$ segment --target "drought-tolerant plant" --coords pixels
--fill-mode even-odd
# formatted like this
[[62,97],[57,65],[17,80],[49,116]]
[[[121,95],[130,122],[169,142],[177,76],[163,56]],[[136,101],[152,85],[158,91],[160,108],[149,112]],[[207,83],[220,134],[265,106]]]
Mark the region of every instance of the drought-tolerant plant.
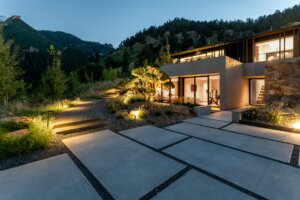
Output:
[[29,123],[29,127],[28,128],[30,133],[25,135],[15,136],[9,136],[9,134],[4,134],[0,135],[0,159],[4,159],[13,156],[15,156],[29,152],[39,149],[44,148],[48,146],[52,136],[52,131],[51,127],[47,127],[47,122],[40,117],[34,119]]
[[161,87],[163,85],[167,83],[168,87],[172,84],[169,80],[168,76],[159,68],[155,67],[147,66],[145,67],[141,67],[133,69],[131,73],[134,78],[133,78],[129,81],[126,83],[124,83],[124,87],[132,91],[136,94],[139,94],[143,96],[147,102],[151,101],[155,96],[157,89]]
[[171,106],[169,106],[165,108],[165,114],[168,115],[172,115],[173,114],[173,110]]
[[282,121],[283,117],[283,103],[279,102],[273,102],[271,105],[258,107],[259,108],[252,108],[248,110],[243,113],[243,118],[245,118],[251,120],[257,120],[263,122],[275,124],[279,124]]
[[106,101],[106,105],[108,109],[109,109],[111,113],[116,113],[118,111],[123,110],[127,108],[127,106],[121,98],[113,98],[115,99],[110,99]]
[[6,134],[6,133],[15,131],[23,129],[28,128],[28,124],[24,122],[20,122],[8,121],[0,121],[0,135],[2,134]]

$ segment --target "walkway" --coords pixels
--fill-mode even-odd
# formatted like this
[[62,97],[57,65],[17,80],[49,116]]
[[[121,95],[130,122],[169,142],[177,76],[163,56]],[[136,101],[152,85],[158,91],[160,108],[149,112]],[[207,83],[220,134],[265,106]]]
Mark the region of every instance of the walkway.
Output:
[[300,185],[299,153],[300,135],[286,132],[231,123],[228,112],[221,112],[197,118],[188,119],[181,123],[163,128],[147,126],[122,131],[118,133],[107,130],[66,139],[63,141],[70,150],[69,155],[61,155],[8,170],[0,171],[0,193],[1,199],[39,199],[42,195],[44,199],[143,199],[239,199],[299,199],[300,193]]

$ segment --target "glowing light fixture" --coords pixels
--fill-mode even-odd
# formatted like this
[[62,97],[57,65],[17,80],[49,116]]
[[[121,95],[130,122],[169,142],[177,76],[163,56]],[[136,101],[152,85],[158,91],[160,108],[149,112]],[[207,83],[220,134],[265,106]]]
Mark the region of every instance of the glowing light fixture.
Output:
[[133,110],[132,113],[134,117],[134,119],[138,119],[140,111],[141,110]]
[[300,130],[300,122],[294,122],[292,125],[293,128],[298,129]]

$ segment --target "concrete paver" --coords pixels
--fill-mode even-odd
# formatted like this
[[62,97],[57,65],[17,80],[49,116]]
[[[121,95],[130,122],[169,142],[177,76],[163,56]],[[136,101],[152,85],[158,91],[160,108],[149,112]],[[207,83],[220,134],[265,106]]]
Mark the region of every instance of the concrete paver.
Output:
[[191,118],[184,120],[183,121],[196,124],[215,128],[220,128],[229,124],[231,123],[229,122],[222,121],[209,119],[204,118],[196,117],[195,118]]
[[152,126],[146,125],[148,126],[144,126],[123,131],[119,132],[129,137],[145,144],[154,148],[159,149],[163,147],[183,139],[187,137],[187,136],[163,129]]
[[232,122],[232,112],[230,111],[218,111],[220,112],[215,112],[208,115],[199,116],[202,118],[205,118],[210,119],[223,121],[228,122]]
[[214,200],[218,199],[229,200],[246,200],[255,199],[246,194],[214,179],[208,176],[194,170],[191,170],[179,179],[157,195],[152,199],[157,200],[164,200],[168,199],[173,200],[195,200],[193,199],[202,200]]
[[176,124],[165,128],[167,129],[187,134],[198,138],[207,140],[228,146],[239,149],[249,152],[264,156],[281,161],[289,163],[293,149],[293,145],[283,143],[254,137],[240,134],[221,130],[207,127],[200,126],[183,122],[183,123]]
[[106,130],[72,138],[63,140],[63,141],[74,154],[108,190],[116,199],[138,199],[153,189],[184,168],[184,165],[124,137],[112,132],[113,131]]
[[0,171],[0,200],[7,200],[64,200],[68,199],[77,200],[84,200],[101,199],[101,198],[96,191],[81,172],[76,166],[67,154],[61,155],[38,161],[17,167],[2,171]]
[[269,199],[299,199],[300,193],[299,181],[300,179],[300,169],[259,157],[217,145],[207,142],[195,139],[189,139],[164,150],[164,152],[183,160],[211,173],[236,184]]
[[225,127],[224,130],[232,131],[250,135],[255,136],[266,138],[278,141],[294,144],[300,145],[300,134],[296,134],[288,132],[270,129],[257,127],[253,126],[246,125],[240,124],[232,124]]

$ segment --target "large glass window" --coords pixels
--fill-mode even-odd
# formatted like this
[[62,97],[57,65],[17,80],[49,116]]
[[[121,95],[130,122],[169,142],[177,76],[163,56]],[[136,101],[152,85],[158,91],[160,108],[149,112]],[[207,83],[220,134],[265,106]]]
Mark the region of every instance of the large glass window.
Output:
[[293,51],[294,45],[293,36],[283,38],[279,39],[256,43],[255,46],[256,52],[255,59],[257,62],[264,61],[269,61],[281,59],[286,58],[292,58],[293,56]]
[[218,75],[211,75],[213,76],[209,76],[209,103],[210,105],[219,107],[220,103],[220,76]]
[[264,103],[265,81],[264,79],[251,79],[250,82],[250,104],[253,105],[262,104]]
[[196,80],[196,104],[203,105],[208,105],[208,77],[197,77]]
[[194,83],[194,78],[184,78],[184,99],[185,103],[194,103],[194,92],[195,92],[197,87]]

